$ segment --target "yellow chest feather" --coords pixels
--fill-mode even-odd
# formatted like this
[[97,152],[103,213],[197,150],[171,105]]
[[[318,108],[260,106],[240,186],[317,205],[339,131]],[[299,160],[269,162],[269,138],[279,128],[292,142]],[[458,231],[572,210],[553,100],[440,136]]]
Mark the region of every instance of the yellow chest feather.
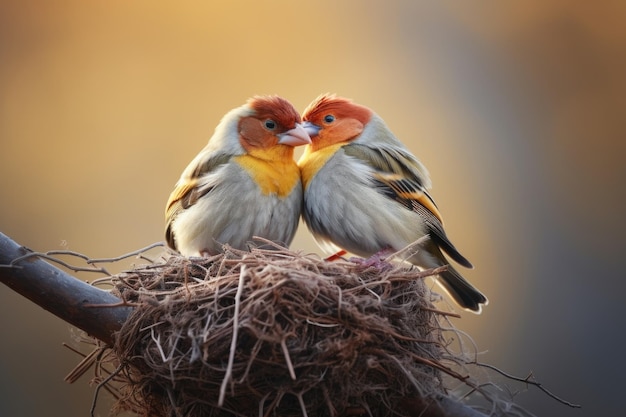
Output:
[[336,152],[340,148],[345,144],[344,143],[340,143],[324,147],[313,152],[308,145],[304,153],[298,162],[298,166],[300,167],[302,182],[305,189],[312,179],[317,173]]
[[234,158],[236,162],[249,174],[258,185],[264,195],[269,195],[274,194],[279,197],[283,198],[290,194],[296,184],[300,179],[300,175],[298,167],[292,159],[281,161],[268,161],[248,155],[242,155]]

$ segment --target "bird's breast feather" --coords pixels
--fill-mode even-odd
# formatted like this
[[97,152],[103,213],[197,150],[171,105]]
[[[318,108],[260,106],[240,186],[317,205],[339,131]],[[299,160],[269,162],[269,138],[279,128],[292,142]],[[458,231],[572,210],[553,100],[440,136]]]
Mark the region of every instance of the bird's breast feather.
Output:
[[234,157],[234,161],[244,169],[260,188],[263,195],[269,195],[274,194],[281,198],[288,196],[292,191],[300,179],[299,169],[293,160],[285,161],[267,161],[248,155],[243,155]]
[[341,147],[345,145],[344,143],[337,143],[311,152],[310,147],[307,147],[304,153],[298,162],[300,168],[303,187],[305,190],[314,176],[325,166],[328,161]]

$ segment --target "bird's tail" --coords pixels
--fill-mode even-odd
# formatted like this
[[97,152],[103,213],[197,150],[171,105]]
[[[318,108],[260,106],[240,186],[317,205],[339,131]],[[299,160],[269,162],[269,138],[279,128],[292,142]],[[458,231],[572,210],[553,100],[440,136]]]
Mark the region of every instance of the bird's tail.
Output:
[[454,300],[462,307],[476,313],[480,313],[482,306],[487,304],[488,302],[487,298],[467,281],[463,277],[452,265],[447,265],[447,270],[439,274],[438,281]]

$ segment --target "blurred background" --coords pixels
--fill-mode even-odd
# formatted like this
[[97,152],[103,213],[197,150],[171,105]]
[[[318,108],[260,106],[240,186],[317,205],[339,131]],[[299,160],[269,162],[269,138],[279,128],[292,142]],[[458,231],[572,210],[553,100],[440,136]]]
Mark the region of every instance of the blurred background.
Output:
[[[576,410],[560,404],[534,388],[492,377],[515,395],[515,401],[539,416],[622,416],[624,321],[625,314],[623,261],[626,203],[626,34],[624,2],[518,1],[417,2],[331,1],[195,2],[173,3],[65,0],[61,1],[2,1],[0,12],[0,231],[34,250],[70,249],[95,257],[113,257],[163,239],[163,207],[181,171],[206,142],[222,115],[254,94],[279,94],[301,110],[320,93],[333,92],[373,108],[430,170],[434,185],[432,192],[446,220],[448,235],[476,267],[465,276],[490,297],[490,303],[479,317],[465,312],[454,324],[474,337],[482,360],[521,377],[531,373],[551,391],[584,408]],[[80,358],[60,345],[73,339],[68,325],[0,285],[0,416],[87,416],[94,392],[86,377],[69,386],[62,379]],[[320,252],[307,231],[301,228],[291,248],[309,252]],[[103,394],[97,414],[107,416],[111,398]]]

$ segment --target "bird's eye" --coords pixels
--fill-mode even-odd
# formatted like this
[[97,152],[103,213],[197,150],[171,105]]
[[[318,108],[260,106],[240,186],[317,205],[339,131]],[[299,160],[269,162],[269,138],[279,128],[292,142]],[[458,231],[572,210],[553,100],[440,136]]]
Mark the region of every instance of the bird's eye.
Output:
[[270,119],[269,119],[264,122],[264,125],[267,129],[272,130],[276,128],[276,122]]
[[324,122],[327,123],[332,123],[335,119],[335,117],[334,116],[329,114],[324,117]]

